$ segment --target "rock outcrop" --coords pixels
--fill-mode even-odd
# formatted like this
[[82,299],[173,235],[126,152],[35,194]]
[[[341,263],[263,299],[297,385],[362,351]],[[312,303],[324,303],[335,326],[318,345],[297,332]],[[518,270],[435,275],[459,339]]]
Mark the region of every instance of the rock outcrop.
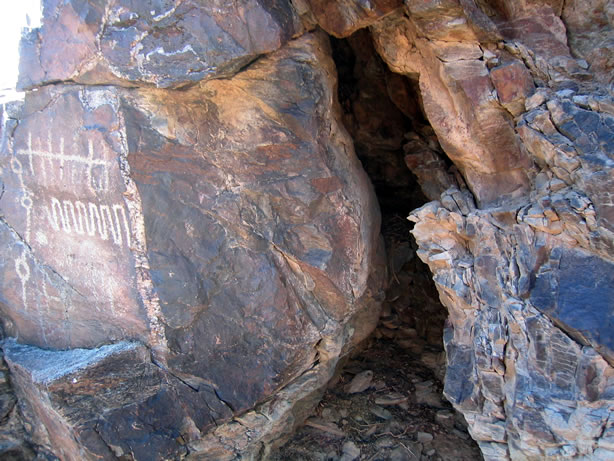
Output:
[[190,0],[177,2],[165,1],[135,2],[129,0],[75,1],[65,2],[45,1],[43,25],[24,38],[21,46],[20,79],[18,86],[25,89],[61,81],[70,81],[87,84],[115,84],[123,86],[152,85],[163,88],[176,88],[204,80],[230,76],[263,54],[274,51],[304,30],[297,12],[288,2],[252,0],[233,2],[219,0],[204,2]]
[[[8,339],[3,348],[21,400],[31,418],[33,441],[63,459],[108,459],[125,456],[146,460],[154,452],[163,460],[187,456],[220,459],[260,452],[263,441],[291,431],[295,416],[317,402],[318,393],[332,376],[338,359],[371,332],[377,321],[385,274],[377,203],[370,184],[353,151],[352,142],[340,122],[335,92],[335,72],[326,35],[309,32],[229,78],[203,81],[182,91],[142,87],[129,89],[98,72],[81,73],[91,65],[77,64],[78,74],[45,69],[46,77],[33,81],[34,71],[26,73],[27,86],[68,78],[97,85],[47,84],[27,93],[23,104],[8,107],[3,128],[2,185],[2,314]],[[67,22],[76,9],[91,12],[87,20],[97,24],[97,3],[72,2],[49,10],[50,17],[39,33],[38,53],[57,53],[53,41],[60,38],[54,24]],[[171,52],[157,74],[150,68],[114,75],[129,84],[155,83],[162,87],[186,84],[186,75],[173,60],[177,55]],[[270,44],[256,48],[249,56],[282,46],[268,26],[276,18],[248,2],[243,7],[254,33]],[[184,24],[189,19],[208,22],[203,12],[180,13],[179,7],[156,19],[138,12],[127,14],[123,32],[154,21]],[[167,49],[168,31],[149,37],[151,50]],[[224,54],[213,54],[236,71],[234,50],[222,42]],[[179,48],[202,42],[185,32]],[[111,62],[102,44],[96,59]],[[115,26],[104,26],[100,44]],[[104,18],[120,7],[109,4]],[[115,52],[128,52],[118,39]],[[216,29],[197,29],[216,35]],[[228,22],[228,11],[219,17]]]
[[[486,459],[612,459],[614,455],[614,341],[612,335],[614,282],[614,102],[612,98],[614,7],[608,0],[470,0],[200,1],[45,0],[43,26],[27,33],[22,41],[20,86],[26,99],[2,106],[0,174],[0,313],[7,338],[2,345],[12,384],[4,389],[0,431],[9,422],[18,439],[22,414],[28,442],[14,441],[15,450],[63,459],[182,459],[252,459],[262,457],[309,414],[342,357],[371,332],[377,323],[386,276],[376,196],[354,152],[352,136],[364,160],[395,152],[395,171],[381,173],[397,186],[410,167],[430,202],[411,213],[419,257],[427,264],[449,316],[443,338],[447,355],[445,395],[464,416]],[[356,78],[373,89],[352,96],[353,111],[344,115],[337,101],[336,71],[329,40],[327,34],[348,40],[357,60]],[[393,102],[390,119],[377,125],[368,113],[372,106],[384,118],[389,97]],[[374,48],[393,75],[373,56]]]

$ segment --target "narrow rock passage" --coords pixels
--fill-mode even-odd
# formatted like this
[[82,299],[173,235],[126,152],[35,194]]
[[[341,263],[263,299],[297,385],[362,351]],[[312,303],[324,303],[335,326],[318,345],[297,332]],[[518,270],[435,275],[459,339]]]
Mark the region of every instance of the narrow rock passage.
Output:
[[346,127],[354,139],[356,152],[372,182],[378,198],[382,215],[382,234],[386,246],[388,278],[386,295],[379,324],[374,333],[340,369],[316,411],[294,437],[271,456],[274,461],[291,460],[476,460],[482,457],[477,445],[469,436],[464,418],[452,408],[443,395],[443,381],[445,370],[445,355],[442,338],[447,311],[441,303],[429,270],[416,255],[417,246],[410,232],[414,224],[407,220],[408,213],[429,201],[408,166],[416,167],[416,151],[426,147],[434,151],[440,151],[438,140],[423,114],[415,82],[391,72],[375,52],[369,32],[362,29],[345,40],[331,39],[339,82],[338,94]]

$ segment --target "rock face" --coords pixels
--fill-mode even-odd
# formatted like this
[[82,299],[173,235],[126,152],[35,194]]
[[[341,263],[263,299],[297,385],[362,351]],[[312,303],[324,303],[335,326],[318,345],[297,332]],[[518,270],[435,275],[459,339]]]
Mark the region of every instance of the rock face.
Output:
[[[604,0],[442,1],[199,1],[45,0],[43,26],[26,34],[22,42],[20,87],[26,90],[24,101],[3,105],[0,141],[0,311],[6,336],[3,348],[12,386],[3,390],[1,431],[7,420],[19,439],[18,400],[29,442],[13,446],[26,457],[31,446],[48,459],[156,459],[254,459],[262,456],[309,413],[342,356],[376,327],[385,276],[376,199],[342,119],[367,159],[393,150],[415,174],[430,202],[411,213],[420,258],[427,264],[449,316],[444,338],[447,356],[445,395],[464,416],[486,459],[612,459],[614,455],[614,343],[612,339],[614,244],[614,103],[612,99],[613,4]],[[342,114],[336,95],[336,72],[328,37],[316,25],[338,38],[369,26],[350,38],[363,91],[341,101],[353,104],[352,118]],[[376,126],[365,109],[372,105],[385,118],[384,92],[395,104],[389,120]],[[373,56],[370,40],[377,52],[395,76]],[[394,170],[388,176],[397,181],[407,175]],[[404,134],[403,115],[413,122]]]
[[25,440],[25,433],[22,415],[20,408],[17,404],[17,399],[11,382],[9,370],[2,354],[0,365],[0,458],[10,460],[21,460],[34,458],[35,454],[31,447]]

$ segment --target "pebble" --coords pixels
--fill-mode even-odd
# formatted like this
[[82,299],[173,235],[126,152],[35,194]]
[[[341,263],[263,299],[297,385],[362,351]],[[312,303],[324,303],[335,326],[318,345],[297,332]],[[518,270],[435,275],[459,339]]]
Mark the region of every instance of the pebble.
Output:
[[454,427],[454,414],[451,412],[447,410],[441,410],[436,412],[435,418],[438,423],[447,428],[451,428]]
[[339,461],[353,461],[359,458],[361,452],[357,445],[353,441],[348,441],[343,444],[342,455]]
[[350,394],[359,393],[364,391],[370,387],[373,377],[373,372],[370,370],[366,370],[356,375],[348,385],[346,385],[344,389],[346,393]]
[[433,435],[429,433],[425,432],[419,432],[421,431],[417,432],[417,441],[421,443],[428,443],[432,441],[433,441]]
[[406,402],[409,398],[399,393],[390,393],[386,395],[379,397],[375,399],[375,404],[380,405],[397,405]]
[[375,390],[379,391],[386,388],[387,386],[385,382],[386,381],[380,380],[373,382],[372,386]]
[[425,404],[431,407],[436,408],[441,407],[441,398],[439,394],[432,389],[428,387],[422,388],[416,387],[415,397],[416,403],[421,404]]
[[329,422],[335,422],[339,420],[340,419],[338,414],[334,409],[328,408],[326,408],[322,410],[321,415],[322,419],[323,419]]
[[392,417],[393,416],[391,412],[379,406],[376,405],[370,408],[370,412],[376,416],[382,419],[387,420],[391,419]]
[[392,437],[388,436],[384,436],[380,438],[375,442],[375,447],[379,449],[385,448],[389,448],[394,446],[398,443]]

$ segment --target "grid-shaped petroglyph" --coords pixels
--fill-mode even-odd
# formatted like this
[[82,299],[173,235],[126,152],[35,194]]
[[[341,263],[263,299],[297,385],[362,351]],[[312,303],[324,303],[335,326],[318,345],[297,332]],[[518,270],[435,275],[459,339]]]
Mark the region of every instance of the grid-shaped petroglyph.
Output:
[[[111,240],[114,244],[131,246],[130,230],[124,203],[111,203],[103,199],[110,190],[110,176],[114,163],[107,158],[105,148],[102,142],[95,150],[94,143],[90,138],[87,142],[87,151],[85,155],[77,155],[75,145],[67,151],[64,137],[58,137],[55,141],[49,130],[46,139],[33,139],[32,133],[28,133],[25,148],[16,150],[11,162],[12,171],[17,175],[21,188],[21,204],[26,213],[26,241],[31,241],[33,206],[41,206],[53,231],[99,238],[103,240]],[[55,197],[42,197],[40,192],[35,195],[32,191],[32,183],[36,183],[46,188],[62,188],[75,194],[78,188],[73,186],[86,184],[87,190],[79,192],[87,197],[74,200],[61,200]],[[46,240],[46,236],[40,230],[37,234],[38,240]]]

